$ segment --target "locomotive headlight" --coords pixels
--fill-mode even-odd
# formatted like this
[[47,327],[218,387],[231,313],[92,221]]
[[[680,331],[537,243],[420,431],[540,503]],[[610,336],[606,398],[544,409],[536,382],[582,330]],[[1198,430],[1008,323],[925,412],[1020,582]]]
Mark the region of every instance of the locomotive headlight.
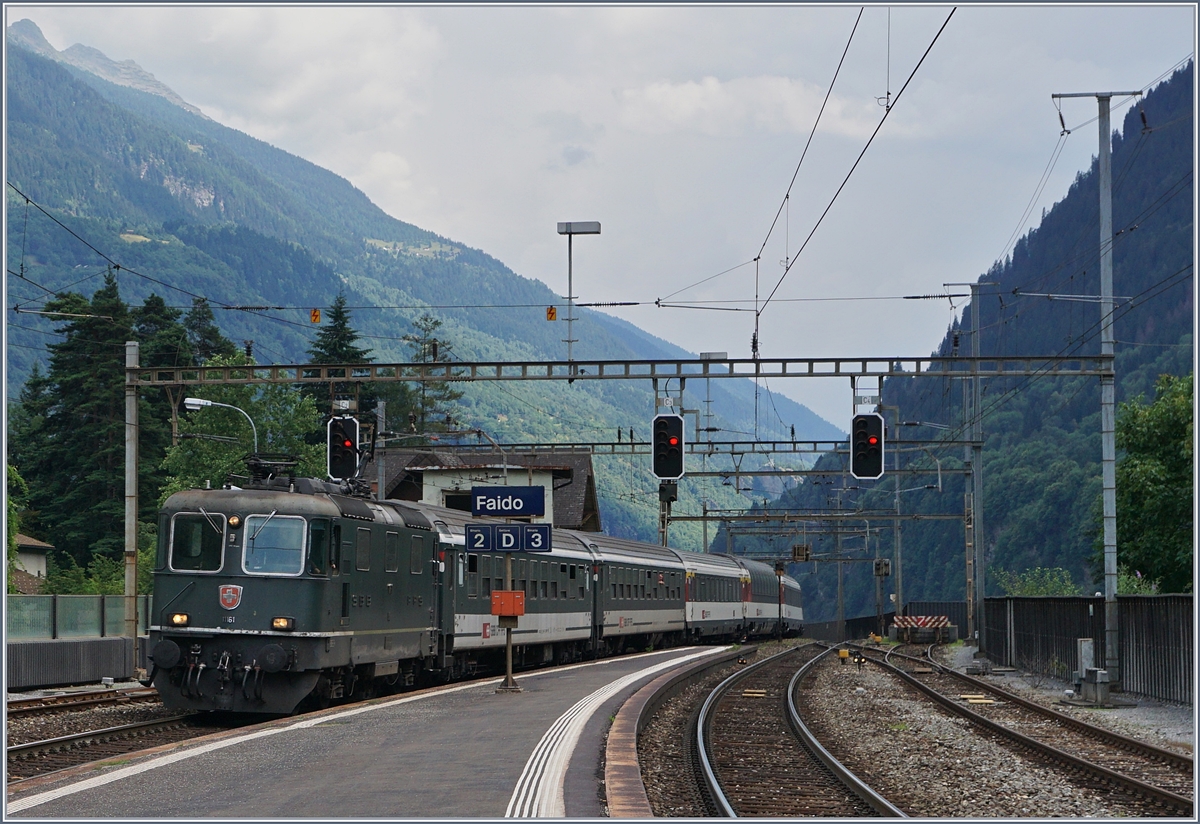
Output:
[[188,627],[190,620],[188,613],[175,613],[170,615],[170,622],[173,627]]
[[234,515],[229,518],[228,522],[230,527],[234,529],[238,528],[241,522],[239,516]]
[[295,626],[295,620],[293,617],[283,616],[272,618],[272,628],[276,630],[293,630]]

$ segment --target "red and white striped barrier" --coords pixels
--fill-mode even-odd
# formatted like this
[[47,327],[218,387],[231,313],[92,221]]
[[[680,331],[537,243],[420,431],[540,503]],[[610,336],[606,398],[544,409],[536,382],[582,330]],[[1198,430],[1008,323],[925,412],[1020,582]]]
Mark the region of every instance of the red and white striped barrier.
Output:
[[951,625],[948,616],[897,616],[894,620],[894,625],[898,628],[932,628],[947,627]]

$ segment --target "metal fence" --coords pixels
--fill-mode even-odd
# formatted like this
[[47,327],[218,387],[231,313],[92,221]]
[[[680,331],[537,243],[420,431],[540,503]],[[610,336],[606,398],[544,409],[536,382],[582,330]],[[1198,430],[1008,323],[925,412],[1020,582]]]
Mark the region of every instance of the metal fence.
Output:
[[[869,634],[877,631],[878,623],[878,617],[874,614],[844,620],[844,630],[841,629],[838,620],[817,623],[805,622],[803,636],[831,643],[839,643],[842,639],[853,640],[865,639]],[[886,612],[883,617],[884,630],[893,623],[895,616],[893,612]]]
[[[1104,598],[1100,597],[1005,597],[984,599],[985,651],[991,662],[1068,681],[1079,667],[1077,641],[1082,638],[1093,639],[1095,665],[1102,667],[1106,659]],[[1183,704],[1193,703],[1193,597],[1188,595],[1130,596],[1117,597],[1119,628],[1119,682],[1123,691]]]
[[1192,596],[1163,595],[1159,596],[1118,596],[1119,619],[1121,628],[1120,649],[1120,677],[1123,690],[1177,703],[1192,704],[1194,699],[1194,601]]
[[[123,636],[124,632],[124,595],[7,595],[7,639],[14,640],[57,639],[109,637]],[[147,631],[147,619],[151,595],[138,596],[138,633],[144,635]]]

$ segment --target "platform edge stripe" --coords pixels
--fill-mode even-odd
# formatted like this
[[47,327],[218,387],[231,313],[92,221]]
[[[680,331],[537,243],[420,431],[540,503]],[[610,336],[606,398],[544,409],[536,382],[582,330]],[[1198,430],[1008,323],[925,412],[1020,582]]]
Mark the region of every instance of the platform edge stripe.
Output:
[[537,789],[545,773],[546,763],[555,746],[551,743],[561,740],[571,709],[568,713],[561,716],[555,721],[538,742],[526,763],[505,813],[505,817],[516,817],[521,818],[536,817],[537,801]]
[[76,783],[23,798],[6,800],[5,808],[7,812],[17,812],[161,767],[237,744],[293,730],[309,728],[329,721],[432,697],[498,683],[503,679],[495,678],[481,683],[477,682],[460,685],[418,695],[405,696],[373,705],[343,711],[308,719],[284,726],[247,734],[161,756]]
[[[550,731],[542,738],[528,762],[506,811],[505,817],[565,817],[565,800],[563,796],[563,781],[566,769],[584,726],[596,708],[614,694],[635,681],[651,676],[665,669],[678,666],[723,651],[719,648],[703,650],[689,655],[667,660],[619,678],[580,700],[557,720],[551,729],[555,731],[562,725],[567,735],[556,734],[554,744],[544,754],[539,751],[544,747],[549,747]],[[535,759],[541,766],[536,784],[520,786]],[[535,793],[531,798],[527,794],[530,789]]]

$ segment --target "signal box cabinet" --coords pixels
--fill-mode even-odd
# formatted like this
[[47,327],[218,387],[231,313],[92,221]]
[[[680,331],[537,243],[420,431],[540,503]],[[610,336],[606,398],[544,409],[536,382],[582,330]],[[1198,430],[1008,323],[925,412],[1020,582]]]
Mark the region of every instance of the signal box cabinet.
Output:
[[507,616],[518,617],[525,615],[525,592],[521,590],[508,591],[504,590],[492,591],[491,598],[491,614],[497,616]]

